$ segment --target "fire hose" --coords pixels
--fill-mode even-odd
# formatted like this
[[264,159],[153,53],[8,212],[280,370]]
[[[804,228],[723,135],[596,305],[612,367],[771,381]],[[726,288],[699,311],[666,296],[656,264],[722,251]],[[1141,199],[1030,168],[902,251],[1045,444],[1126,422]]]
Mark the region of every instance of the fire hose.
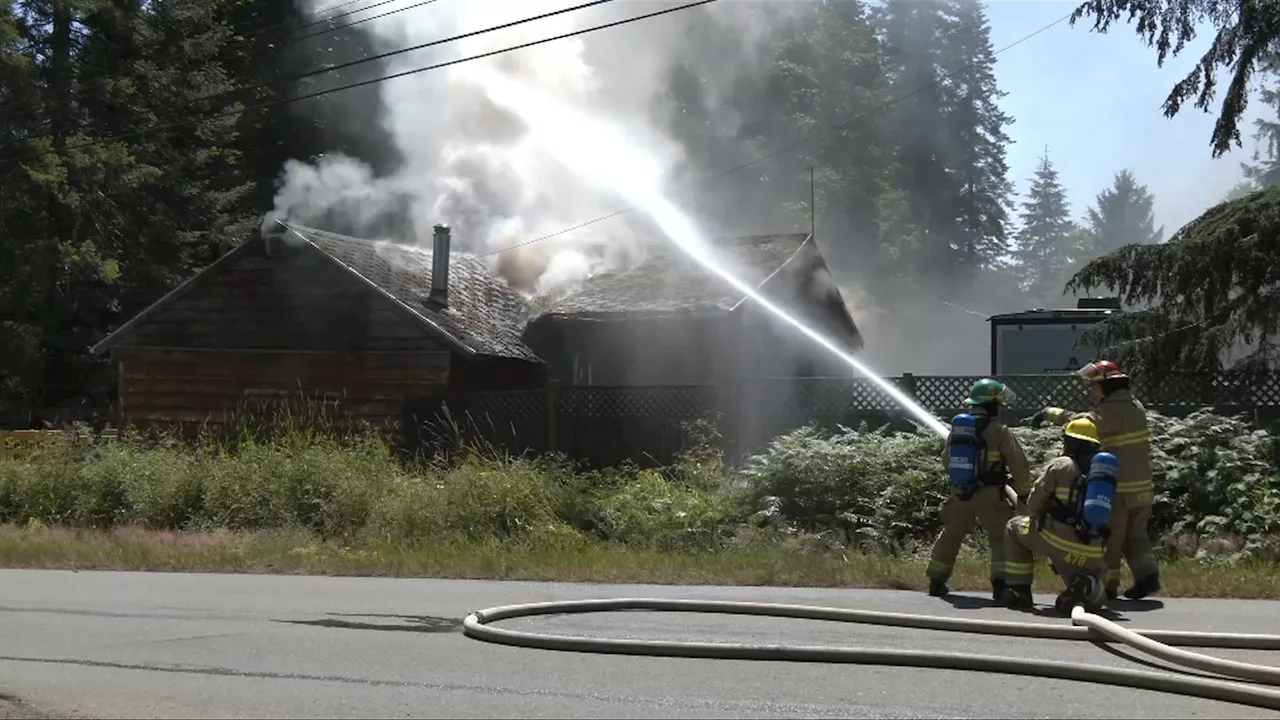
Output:
[[[1071,612],[1072,625],[985,620],[774,603],[642,598],[621,598],[546,602],[502,606],[472,612],[464,619],[464,633],[473,639],[516,647],[573,652],[691,658],[838,663],[931,668],[999,673],[1099,683],[1184,695],[1280,710],[1280,691],[1257,685],[1280,685],[1280,668],[1217,658],[1180,649],[1171,646],[1231,649],[1280,650],[1280,636],[1273,635],[1152,630],[1132,631],[1076,605]],[[620,611],[642,611],[729,614],[856,623],[897,627],[1045,639],[1122,643],[1170,663],[1256,683],[1252,685],[1213,678],[1048,660],[942,652],[851,647],[763,645],[594,638],[534,633],[496,627],[490,624],[513,618]]]

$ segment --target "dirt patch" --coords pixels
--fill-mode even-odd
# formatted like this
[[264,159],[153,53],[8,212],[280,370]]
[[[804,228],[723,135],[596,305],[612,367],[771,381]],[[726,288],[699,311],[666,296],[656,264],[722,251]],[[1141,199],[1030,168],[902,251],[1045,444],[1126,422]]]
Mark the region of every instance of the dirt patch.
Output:
[[34,708],[11,695],[0,694],[0,720],[43,720],[51,716]]

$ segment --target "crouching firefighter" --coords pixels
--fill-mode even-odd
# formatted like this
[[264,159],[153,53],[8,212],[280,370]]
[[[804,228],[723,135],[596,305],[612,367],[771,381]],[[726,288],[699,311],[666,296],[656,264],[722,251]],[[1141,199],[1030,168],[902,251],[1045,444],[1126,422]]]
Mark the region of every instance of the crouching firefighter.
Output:
[[1088,385],[1097,406],[1087,413],[1070,413],[1060,408],[1045,408],[1030,419],[1033,426],[1045,421],[1059,425],[1079,417],[1089,417],[1098,426],[1103,450],[1115,454],[1120,462],[1118,489],[1111,525],[1113,539],[1109,542],[1106,555],[1108,570],[1105,583],[1108,600],[1118,598],[1122,559],[1128,563],[1135,584],[1124,592],[1126,598],[1135,600],[1144,598],[1160,590],[1159,569],[1148,531],[1154,495],[1150,437],[1145,408],[1131,393],[1129,378],[1114,361],[1098,360],[1085,365],[1077,373]]
[[1102,451],[1097,427],[1092,419],[1083,416],[1066,423],[1063,436],[1063,455],[1050,461],[1033,487],[1026,504],[1026,513],[1011,518],[1005,538],[1006,572],[1006,606],[1016,609],[1032,609],[1033,603],[1031,587],[1034,567],[1034,554],[1046,555],[1067,586],[1054,605],[1061,614],[1069,615],[1074,604],[1083,604],[1091,613],[1101,608],[1105,600],[1104,583],[1106,568],[1104,557],[1117,481],[1117,460],[1115,455]]
[[943,530],[934,543],[926,573],[929,580],[929,595],[941,597],[949,592],[948,582],[961,546],[976,522],[982,526],[990,542],[990,576],[993,598],[999,602],[1005,586],[1003,538],[1006,524],[1014,512],[1006,497],[1006,486],[1011,484],[1018,497],[1024,500],[1030,488],[1030,472],[1024,451],[1017,438],[999,417],[1000,409],[1015,398],[1014,393],[1003,384],[993,379],[983,379],[974,385],[966,402],[969,411],[955,415],[942,459],[951,481],[952,492],[940,508]]

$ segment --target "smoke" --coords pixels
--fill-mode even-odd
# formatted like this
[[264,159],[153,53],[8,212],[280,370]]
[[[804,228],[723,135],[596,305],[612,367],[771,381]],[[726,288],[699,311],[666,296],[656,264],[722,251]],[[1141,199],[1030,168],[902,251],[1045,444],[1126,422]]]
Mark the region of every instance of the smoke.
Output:
[[[436,223],[452,224],[457,249],[489,256],[497,270],[517,289],[538,294],[562,292],[595,272],[639,260],[652,231],[633,215],[621,215],[569,233],[564,229],[627,207],[628,201],[573,175],[529,139],[520,120],[491,102],[477,84],[477,73],[497,72],[625,128],[628,137],[670,177],[698,174],[689,167],[714,154],[697,144],[737,145],[742,116],[724,101],[730,88],[744,75],[758,74],[766,59],[762,51],[768,27],[803,13],[810,3],[754,3],[729,1],[555,42],[379,83],[383,112],[366,120],[390,133],[401,160],[395,171],[379,176],[363,160],[335,153],[312,162],[292,161],[284,166],[269,223],[277,217],[363,237],[393,237],[426,244]],[[567,0],[444,0],[366,23],[375,37],[373,52],[387,52],[561,9]],[[389,58],[385,73],[391,74],[496,50],[659,9],[674,2],[612,3]],[[672,130],[691,115],[705,118],[700,137]],[[695,93],[674,92],[673,77],[697,77]],[[319,0],[301,0],[314,17]],[[381,13],[411,4],[405,1],[376,9]],[[529,242],[551,233],[562,233],[544,241]]]

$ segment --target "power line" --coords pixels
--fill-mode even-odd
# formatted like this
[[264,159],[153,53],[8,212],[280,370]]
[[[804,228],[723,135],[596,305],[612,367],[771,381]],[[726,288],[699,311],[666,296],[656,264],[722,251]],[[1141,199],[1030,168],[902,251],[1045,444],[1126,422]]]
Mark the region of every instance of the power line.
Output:
[[[889,100],[859,114],[851,119],[820,131],[803,139],[752,160],[696,182],[694,186],[704,185],[810,143],[824,136],[842,129],[874,113],[892,106],[928,90],[955,75],[965,71],[976,63],[970,63],[906,94]],[[636,209],[635,206],[629,206],[561,230],[508,246],[479,256],[486,257],[499,254],[538,243],[603,221]],[[1072,14],[1068,14],[1048,24],[995,51],[992,55],[998,55],[1031,39],[1069,19]]]
[[[413,9],[438,0],[424,0],[413,5],[355,21],[336,27],[328,28],[290,39],[296,42],[335,32],[372,20]],[[319,24],[331,22],[335,19],[364,12],[397,0],[381,0],[372,5],[336,15],[322,18],[300,25],[295,30],[302,30]],[[125,68],[112,73],[103,74],[84,79],[80,84],[92,87],[112,79],[134,72],[133,68]],[[297,20],[287,20],[271,25],[257,28],[245,34],[244,38],[253,38],[295,24]],[[108,90],[104,87],[99,86],[96,92],[79,94],[80,101],[103,97]],[[183,58],[185,54],[180,52],[155,60],[158,65]],[[346,0],[322,11],[327,12],[360,2],[365,0]],[[16,117],[22,113],[22,109],[16,109],[3,117],[0,117],[0,121],[6,121]],[[262,54],[260,50],[249,57],[257,57]],[[253,86],[245,89],[255,89],[262,86]]]
[[[356,26],[363,23],[397,14],[436,2],[438,0],[421,0],[414,4],[363,18],[332,28],[328,28],[290,39],[294,42],[299,42],[304,40]],[[374,8],[376,5],[358,11],[364,12]]]
[[[312,77],[346,69],[371,62],[375,62],[403,54],[458,41],[501,30],[611,2],[615,0],[593,0],[578,5],[569,7],[459,35],[432,41],[338,64],[320,68],[284,79],[252,86],[245,86],[199,98],[206,99],[275,85],[295,82]],[[417,5],[428,4],[437,0],[424,0]]]
[[[263,103],[238,110],[229,111],[195,119],[175,122],[101,138],[94,138],[82,143],[67,143],[64,152],[96,144],[126,139],[158,131],[194,125],[219,119],[290,104],[356,88],[377,84],[390,80],[448,67],[468,62],[619,26],[711,3],[718,0],[698,0],[686,4],[558,35],[471,56],[405,71],[386,76],[358,82],[294,97]],[[46,150],[26,156],[16,156],[0,159],[0,163],[19,162],[52,154],[54,150]],[[606,2],[612,0],[596,0]]]

